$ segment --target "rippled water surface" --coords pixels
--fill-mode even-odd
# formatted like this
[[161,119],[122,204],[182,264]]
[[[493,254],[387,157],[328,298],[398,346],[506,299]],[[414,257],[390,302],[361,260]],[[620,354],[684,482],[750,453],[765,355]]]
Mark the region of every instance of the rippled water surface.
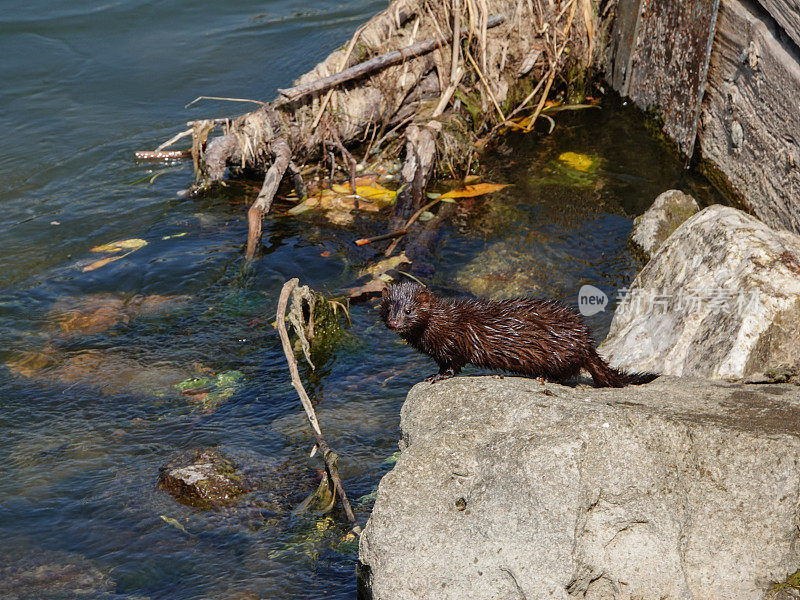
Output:
[[[331,293],[352,282],[374,254],[351,245],[356,233],[308,213],[296,218],[276,215],[265,223],[263,259],[244,269],[245,210],[257,190],[238,183],[196,200],[175,195],[192,182],[191,165],[141,165],[131,160],[134,150],[154,148],[192,118],[238,114],[244,107],[211,101],[183,108],[198,95],[266,99],[347,40],[357,25],[386,5],[375,1],[297,3],[271,0],[230,4],[173,2],[33,3],[0,12],[0,124],[6,135],[0,154],[0,321],[0,597],[71,598],[79,588],[98,598],[354,598],[355,545],[342,540],[341,518],[292,517],[291,509],[317,484],[319,463],[307,458],[310,442],[272,322],[280,285],[293,275],[317,289]],[[486,178],[514,185],[473,206],[445,228],[434,259],[436,287],[491,295],[528,294],[560,298],[574,305],[577,288],[588,282],[610,293],[629,282],[638,265],[625,245],[632,221],[664,189],[677,186],[692,190],[707,203],[716,199],[704,181],[686,173],[676,158],[648,134],[639,115],[607,99],[602,109],[560,113],[551,137],[512,135],[500,141],[485,159]],[[399,410],[409,386],[434,370],[432,362],[403,346],[381,326],[370,303],[352,307],[352,328],[315,372],[303,371],[329,442],[342,455],[340,468],[362,524],[367,519],[374,489],[397,448]],[[186,450],[218,445],[260,485],[235,508],[207,512],[182,506],[156,487],[159,467]],[[235,382],[211,399],[177,394],[175,384],[191,377],[216,377],[233,371]],[[144,239],[148,244],[122,259],[84,272],[99,257],[91,247],[126,238]],[[608,330],[609,312],[588,319],[599,338]],[[590,160],[585,170],[570,167],[570,151]],[[380,231],[383,224],[356,223],[358,229]]]

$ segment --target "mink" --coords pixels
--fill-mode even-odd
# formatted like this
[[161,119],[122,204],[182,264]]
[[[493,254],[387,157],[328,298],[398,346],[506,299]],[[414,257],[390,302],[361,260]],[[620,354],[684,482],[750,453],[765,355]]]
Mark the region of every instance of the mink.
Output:
[[625,373],[611,367],[597,354],[589,328],[575,312],[556,301],[523,298],[495,301],[477,298],[464,299],[439,297],[418,283],[404,282],[384,288],[380,310],[384,324],[416,349],[432,357],[438,364],[440,371],[424,380],[432,383],[456,376],[466,364],[559,382],[577,376],[582,368],[589,372],[596,387],[620,387],[652,381],[657,375],[645,373]]

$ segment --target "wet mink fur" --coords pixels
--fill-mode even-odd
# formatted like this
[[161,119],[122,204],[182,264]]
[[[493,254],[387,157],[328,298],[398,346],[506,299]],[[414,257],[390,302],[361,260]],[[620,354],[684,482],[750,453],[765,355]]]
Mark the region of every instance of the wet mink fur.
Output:
[[588,370],[596,387],[620,387],[652,381],[657,376],[650,374],[626,374],[608,366],[595,350],[590,331],[578,315],[558,302],[522,298],[498,301],[438,297],[421,285],[411,282],[403,282],[384,289],[381,305],[381,316],[387,327],[397,333],[416,349],[432,357],[439,366],[439,372],[425,379],[431,383],[453,377],[467,364],[560,382],[578,375],[582,368]]

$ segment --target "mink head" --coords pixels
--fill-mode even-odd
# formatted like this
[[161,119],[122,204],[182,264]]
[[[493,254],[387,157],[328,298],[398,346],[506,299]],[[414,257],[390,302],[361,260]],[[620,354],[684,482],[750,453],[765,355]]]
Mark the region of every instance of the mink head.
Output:
[[430,313],[430,309],[433,298],[432,294],[422,285],[412,282],[402,282],[384,288],[381,304],[381,317],[388,328],[400,334],[409,333],[415,329],[424,327],[427,323]]

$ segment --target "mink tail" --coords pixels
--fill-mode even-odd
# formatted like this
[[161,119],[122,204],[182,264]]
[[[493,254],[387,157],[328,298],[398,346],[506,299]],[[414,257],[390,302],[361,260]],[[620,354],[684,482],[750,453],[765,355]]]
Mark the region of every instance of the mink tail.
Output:
[[611,367],[598,355],[594,350],[584,366],[592,377],[595,387],[624,387],[628,385],[638,385],[648,383],[657,378],[658,374],[646,373],[626,373]]

